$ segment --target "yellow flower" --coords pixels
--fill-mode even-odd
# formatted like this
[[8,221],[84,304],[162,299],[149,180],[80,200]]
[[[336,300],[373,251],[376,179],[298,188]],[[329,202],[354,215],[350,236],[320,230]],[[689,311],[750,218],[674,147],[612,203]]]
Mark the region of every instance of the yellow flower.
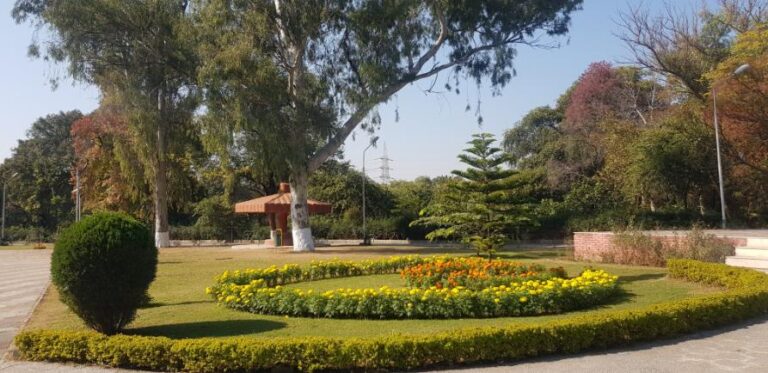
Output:
[[524,303],[528,301],[528,298],[524,296],[522,297],[520,297],[519,300],[521,303]]

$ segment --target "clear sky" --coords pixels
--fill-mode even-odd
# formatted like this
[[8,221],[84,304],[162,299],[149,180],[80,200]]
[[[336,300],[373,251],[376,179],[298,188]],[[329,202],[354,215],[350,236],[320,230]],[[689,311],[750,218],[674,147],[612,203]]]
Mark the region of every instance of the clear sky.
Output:
[[[615,21],[620,11],[640,5],[658,10],[663,4],[662,0],[586,0],[582,10],[574,14],[570,35],[560,40],[561,48],[548,50],[520,47],[515,63],[517,75],[498,97],[492,97],[489,87],[476,88],[472,83],[462,83],[461,93],[424,94],[429,83],[425,82],[405,88],[395,99],[380,108],[382,122],[379,146],[368,151],[366,167],[370,176],[377,177],[381,163],[382,143],[386,142],[392,169],[391,176],[396,179],[412,179],[421,175],[432,176],[444,175],[461,166],[456,157],[474,132],[491,132],[499,137],[533,107],[553,104],[562,92],[574,82],[590,63],[603,60],[615,63],[627,62],[629,54],[623,43],[614,34],[620,31]],[[7,158],[35,119],[56,112],[77,109],[87,114],[98,106],[99,94],[96,89],[64,80],[54,92],[47,81],[53,76],[64,74],[64,68],[28,58],[26,52],[34,30],[28,25],[16,25],[10,16],[13,1],[4,1],[0,8],[0,107],[2,111],[0,143],[0,159]],[[358,169],[362,164],[362,151],[369,143],[369,135],[358,130],[345,144],[345,157]],[[699,7],[701,0],[672,0],[676,6]],[[479,127],[474,112],[479,95],[481,102],[481,113],[484,119],[483,127]],[[436,90],[442,87],[446,77],[440,77]],[[464,110],[468,102],[473,107],[469,113]],[[394,120],[396,108],[399,113],[399,121]]]

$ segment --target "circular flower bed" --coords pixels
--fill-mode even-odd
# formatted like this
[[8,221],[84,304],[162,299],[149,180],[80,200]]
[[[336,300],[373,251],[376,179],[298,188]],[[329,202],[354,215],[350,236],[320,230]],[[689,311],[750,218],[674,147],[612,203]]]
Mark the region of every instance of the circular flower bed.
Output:
[[[346,262],[339,261],[313,262],[308,269],[290,265],[263,269],[227,272],[218,277],[216,285],[206,290],[225,307],[254,313],[337,318],[368,318],[391,319],[420,318],[470,318],[535,315],[559,313],[592,306],[603,303],[617,292],[617,277],[600,270],[586,270],[579,276],[571,279],[565,278],[563,269],[548,269],[539,265],[526,265],[518,262],[502,261],[488,261],[476,258],[418,257],[394,257],[382,261]],[[399,273],[405,278],[411,288],[341,289],[320,292],[289,288],[278,285],[315,279],[333,278],[372,274]]]

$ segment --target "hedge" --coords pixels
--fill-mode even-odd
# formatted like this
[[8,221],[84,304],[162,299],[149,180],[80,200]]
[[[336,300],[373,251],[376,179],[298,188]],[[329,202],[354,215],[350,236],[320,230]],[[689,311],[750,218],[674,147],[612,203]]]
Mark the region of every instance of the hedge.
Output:
[[721,293],[629,310],[598,311],[540,324],[477,328],[426,335],[405,335],[368,338],[246,338],[215,339],[211,338],[174,340],[162,337],[118,336],[109,337],[91,332],[58,331],[46,330],[23,332],[14,339],[22,357],[29,360],[40,360],[91,363],[119,367],[173,371],[207,372],[248,371],[288,367],[303,371],[328,369],[349,370],[397,370],[421,368],[430,366],[513,360],[547,354],[568,353],[619,346],[634,342],[673,337],[678,335],[716,327],[768,313],[768,275],[751,270],[686,260],[670,260],[668,266],[671,277],[727,288]]

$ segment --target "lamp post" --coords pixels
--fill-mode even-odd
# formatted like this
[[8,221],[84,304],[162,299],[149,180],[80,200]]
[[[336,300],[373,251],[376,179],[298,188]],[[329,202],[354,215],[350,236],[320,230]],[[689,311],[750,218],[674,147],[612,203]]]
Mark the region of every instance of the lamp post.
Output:
[[2,199],[2,211],[1,215],[2,215],[1,219],[2,221],[0,231],[0,242],[5,242],[5,223],[6,201],[7,183],[18,175],[18,173],[11,174],[11,176],[4,180],[3,184]]
[[[716,139],[716,150],[718,174],[719,188],[721,207],[721,214],[722,228],[726,230],[726,208],[724,188],[723,173],[721,156],[720,133],[717,106],[717,97],[716,84],[713,84],[712,90],[713,102],[713,110],[714,124]],[[734,72],[729,75],[729,78],[743,73],[750,69],[750,64],[743,64],[737,68]]]
[[362,177],[363,177],[362,184],[362,217],[363,223],[362,227],[363,233],[363,240],[362,245],[367,246],[371,245],[370,240],[367,235],[366,218],[366,172],[365,168],[366,164],[366,154],[367,150],[376,144],[378,137],[373,137],[371,140],[369,145],[365,148],[363,152]]

